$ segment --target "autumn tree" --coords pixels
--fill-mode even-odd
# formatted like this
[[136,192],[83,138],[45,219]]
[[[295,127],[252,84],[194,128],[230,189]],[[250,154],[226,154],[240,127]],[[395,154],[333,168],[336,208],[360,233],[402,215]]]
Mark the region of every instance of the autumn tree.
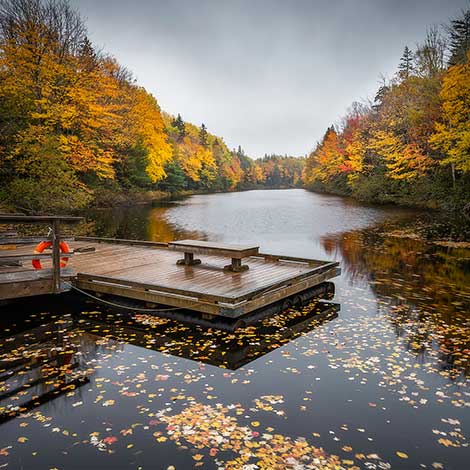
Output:
[[416,71],[417,75],[426,78],[431,78],[442,72],[446,66],[445,56],[447,48],[447,44],[445,39],[441,34],[437,26],[434,26],[428,29],[425,40],[421,43],[417,45],[417,49],[414,56],[414,70]]
[[335,176],[343,171],[342,166],[344,163],[344,154],[341,145],[339,136],[334,126],[330,126],[327,130],[321,142],[313,152],[310,157],[315,163],[309,176],[312,181],[317,180],[324,183],[329,181]]
[[430,138],[430,143],[444,155],[441,164],[450,167],[455,184],[456,172],[463,173],[470,173],[470,122],[469,118],[470,100],[470,60],[463,63],[451,66],[444,78],[440,95],[442,102],[442,118],[435,123],[435,132]]

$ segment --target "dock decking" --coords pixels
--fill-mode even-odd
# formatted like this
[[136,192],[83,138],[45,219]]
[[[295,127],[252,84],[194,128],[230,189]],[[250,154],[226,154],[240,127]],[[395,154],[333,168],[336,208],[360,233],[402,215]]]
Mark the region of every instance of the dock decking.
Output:
[[[18,239],[19,245],[10,250],[3,249],[0,253],[0,300],[62,292],[73,287],[85,291],[122,297],[146,302],[156,306],[164,306],[235,319],[316,286],[340,274],[338,263],[278,255],[258,253],[258,247],[250,248],[251,252],[232,245],[228,251],[219,245],[203,242],[185,243],[184,251],[191,249],[202,255],[200,260],[193,260],[185,253],[186,262],[182,262],[180,250],[174,250],[177,243],[171,244],[146,241],[110,239],[91,237],[76,237],[68,240],[71,249],[69,265],[65,268],[58,268],[61,255],[58,250],[60,240],[57,220],[53,219],[37,220],[36,223],[52,221],[55,227],[52,236],[52,253],[45,252],[41,255],[33,255],[35,244],[28,244],[28,238]],[[32,270],[31,259],[40,256],[44,269]],[[233,265],[226,265],[231,257]],[[243,264],[237,263],[243,257]]]

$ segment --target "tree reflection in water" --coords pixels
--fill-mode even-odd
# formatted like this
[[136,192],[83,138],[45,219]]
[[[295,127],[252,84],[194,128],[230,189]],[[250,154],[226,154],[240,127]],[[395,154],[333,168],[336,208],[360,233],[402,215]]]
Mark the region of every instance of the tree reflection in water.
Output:
[[443,247],[420,240],[387,235],[380,226],[374,229],[356,230],[339,234],[327,235],[322,238],[322,245],[329,255],[342,258],[342,270],[355,283],[366,281],[372,288],[382,312],[394,326],[396,335],[406,340],[406,347],[424,362],[430,350],[437,352],[443,370],[447,370],[451,378],[457,378],[461,372],[468,374],[470,370],[469,356],[466,352],[470,347],[470,335],[467,314],[470,308],[470,250],[463,248]]

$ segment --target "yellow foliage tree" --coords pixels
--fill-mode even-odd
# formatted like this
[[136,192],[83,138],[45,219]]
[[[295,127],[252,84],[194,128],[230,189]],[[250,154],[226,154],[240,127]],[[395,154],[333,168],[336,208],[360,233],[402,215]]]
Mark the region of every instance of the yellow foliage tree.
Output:
[[322,141],[308,158],[307,165],[304,174],[304,180],[308,183],[316,181],[326,182],[335,176],[343,172],[344,160],[344,153],[341,147],[340,138],[332,125],[327,131]]
[[261,184],[265,182],[266,178],[262,168],[259,164],[255,163],[251,165],[247,171],[247,175],[246,176],[248,181],[253,184]]
[[244,173],[239,160],[237,157],[233,157],[231,161],[222,167],[222,175],[229,180],[229,185],[232,190],[239,184],[243,177]]
[[409,180],[414,179],[425,174],[428,169],[432,167],[433,163],[432,159],[425,155],[416,142],[407,143],[403,142],[403,139],[391,132],[379,130],[373,136],[370,143],[370,148],[374,150],[379,155],[383,156],[388,172],[388,176],[393,179],[400,180]]
[[202,146],[193,140],[193,138],[186,136],[179,147],[178,152],[178,161],[181,167],[188,177],[193,181],[199,181],[201,177],[201,173],[203,169],[207,170],[216,168],[216,164],[211,150]]
[[435,133],[431,136],[430,141],[433,146],[445,155],[441,162],[442,165],[450,165],[452,169],[466,173],[470,173],[470,120],[469,116],[470,102],[470,54],[467,63],[451,66],[444,77],[440,96],[442,103],[442,119],[435,124]]
[[134,88],[135,99],[135,103],[130,112],[130,118],[134,132],[142,141],[147,151],[147,162],[146,171],[149,177],[152,182],[157,182],[165,176],[164,165],[172,159],[172,150],[171,145],[167,142],[167,138],[164,129],[164,124],[161,116],[160,109],[154,97],[149,94],[142,88]]

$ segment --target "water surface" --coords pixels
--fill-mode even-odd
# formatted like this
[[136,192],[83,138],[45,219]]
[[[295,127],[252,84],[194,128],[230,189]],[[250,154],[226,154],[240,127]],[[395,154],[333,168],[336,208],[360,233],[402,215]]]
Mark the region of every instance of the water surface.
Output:
[[200,328],[132,311],[120,314],[73,297],[3,307],[0,358],[0,468],[49,469],[186,469],[190,468],[227,469],[463,469],[468,463],[469,403],[469,358],[470,250],[390,235],[431,215],[404,209],[365,206],[343,198],[316,195],[298,189],[194,196],[183,201],[90,213],[83,231],[102,236],[168,241],[187,237],[241,243],[259,243],[263,251],[341,261],[343,275],[335,281],[337,292],[333,304],[319,303],[299,311],[288,311],[234,334]]

